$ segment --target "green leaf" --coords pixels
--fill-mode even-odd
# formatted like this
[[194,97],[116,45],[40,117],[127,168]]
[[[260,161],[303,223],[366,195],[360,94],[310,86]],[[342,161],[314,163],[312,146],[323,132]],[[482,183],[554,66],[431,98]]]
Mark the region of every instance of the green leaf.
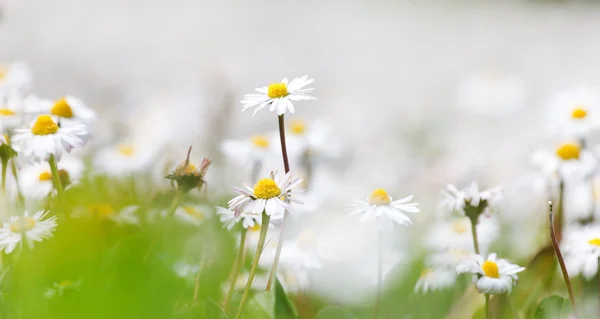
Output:
[[255,294],[253,298],[249,301],[245,308],[244,313],[244,318],[253,319],[274,319],[275,297],[272,291],[267,292],[262,292]]
[[535,312],[534,319],[559,319],[568,318],[571,313],[571,306],[569,300],[565,298],[558,296],[554,295],[546,298],[541,301],[538,305]]
[[228,318],[219,305],[213,300],[209,298],[208,298],[206,302],[206,318],[224,319]]
[[279,280],[276,277],[275,288],[275,314],[278,319],[299,318],[299,314],[294,304],[287,294],[286,294],[284,289]]
[[318,319],[356,319],[356,316],[355,316],[348,310],[341,307],[330,306],[322,309],[318,312],[315,318]]

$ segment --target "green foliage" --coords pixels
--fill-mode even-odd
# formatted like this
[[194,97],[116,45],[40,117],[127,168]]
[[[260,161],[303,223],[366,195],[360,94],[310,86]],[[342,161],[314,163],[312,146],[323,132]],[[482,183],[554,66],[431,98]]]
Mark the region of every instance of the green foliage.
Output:
[[318,312],[315,318],[318,319],[356,319],[356,316],[355,316],[348,310],[340,307],[330,306],[322,309]]
[[537,319],[564,319],[568,318],[572,313],[571,305],[568,299],[558,296],[554,295],[546,298],[541,301],[536,308],[534,318]]

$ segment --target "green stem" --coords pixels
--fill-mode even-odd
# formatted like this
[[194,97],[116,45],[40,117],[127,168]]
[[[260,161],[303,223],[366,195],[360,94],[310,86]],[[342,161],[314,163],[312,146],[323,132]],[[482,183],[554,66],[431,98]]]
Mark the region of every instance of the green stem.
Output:
[[1,188],[2,196],[4,197],[6,194],[6,177],[9,159],[4,157],[1,160],[2,170],[1,175],[2,173]]
[[[168,211],[167,210],[167,214],[166,218],[171,218],[174,214],[184,196],[184,192],[178,189],[175,195],[171,205]],[[148,259],[162,232],[164,228],[165,223],[162,223],[162,225],[156,233],[142,262],[142,264],[145,264]]]
[[57,195],[62,205],[66,204],[66,200],[63,186],[61,182],[58,168],[56,159],[52,153],[48,161],[50,166],[53,184],[57,192]]
[[489,294],[485,294],[485,317],[486,319],[490,319],[491,318],[490,316],[489,301],[490,297]]
[[470,217],[471,225],[471,230],[472,234],[475,253],[479,255],[480,253],[476,225],[477,227],[477,217],[472,217],[471,219]]
[[374,319],[378,318],[380,308],[383,286],[383,258],[382,247],[381,230],[378,230],[377,254],[378,258],[377,287],[377,296],[374,313]]
[[243,228],[241,232],[240,241],[240,246],[235,260],[233,266],[231,273],[229,277],[230,285],[228,292],[222,304],[222,308],[226,313],[228,304],[235,290],[236,281],[243,264],[244,260],[243,256],[245,249],[245,244],[247,233],[247,229]]
[[241,318],[244,308],[245,304],[247,303],[252,284],[255,274],[265,243],[270,221],[270,216],[263,212],[262,215],[262,219],[260,235],[255,255],[254,257],[246,286],[240,302],[238,310],[236,314],[235,319]]

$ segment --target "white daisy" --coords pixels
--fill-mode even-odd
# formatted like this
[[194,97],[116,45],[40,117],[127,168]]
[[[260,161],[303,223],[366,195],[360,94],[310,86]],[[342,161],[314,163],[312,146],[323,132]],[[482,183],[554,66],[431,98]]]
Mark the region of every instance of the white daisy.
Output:
[[18,127],[22,124],[23,120],[23,104],[20,97],[10,96],[2,96],[0,93],[0,132],[6,132],[13,129]]
[[[52,176],[49,163],[47,162],[39,162],[23,167],[19,172],[19,185],[22,193],[26,198],[39,199],[45,198],[52,192],[53,188]],[[59,171],[60,180],[64,188],[77,184],[83,172],[84,166],[83,162],[79,159],[74,157],[64,156],[57,164]]]
[[564,255],[565,264],[570,276],[576,276],[580,274],[589,281],[597,274],[600,255],[600,226],[593,225],[585,227],[570,227],[566,229],[565,235],[561,245],[561,249]]
[[240,164],[256,163],[256,162],[260,163],[264,162],[267,157],[274,154],[273,142],[271,137],[266,135],[253,135],[250,139],[244,140],[226,140],[221,143],[220,149],[227,157],[227,158]]
[[481,255],[474,255],[470,258],[463,260],[456,268],[457,273],[469,273],[480,276],[476,284],[477,289],[480,293],[487,294],[500,294],[510,292],[518,279],[517,273],[522,272],[526,268],[510,263],[503,259],[498,259],[495,253],[491,253],[485,260]]
[[580,87],[575,89],[563,91],[558,93],[553,97],[547,112],[548,127],[553,131],[557,131],[564,134],[581,138],[592,131],[598,129],[600,125],[600,91],[594,87]]
[[0,90],[7,91],[16,91],[22,94],[30,88],[32,80],[31,70],[27,64],[23,62],[16,62],[6,66],[0,66]]
[[97,204],[88,205],[85,209],[81,209],[74,214],[75,217],[81,217],[102,220],[106,220],[114,223],[120,226],[133,225],[131,226],[139,225],[140,220],[136,213],[139,207],[135,206],[126,206],[117,211],[112,205],[105,203],[99,203]]
[[[437,251],[451,248],[473,250],[473,241],[471,231],[471,222],[467,216],[457,216],[448,221],[447,220],[436,222],[429,232],[427,233],[425,241],[427,246]],[[481,215],[477,224],[477,232],[479,235],[479,246],[481,251],[485,252],[490,245],[498,238],[499,232],[499,225],[496,219],[492,217]]]
[[[280,263],[283,267],[291,269],[319,269],[323,267],[322,262],[324,260],[331,260],[335,258],[332,254],[326,243],[318,237],[314,231],[308,229],[301,232],[294,240],[286,240],[283,244],[280,257]],[[268,262],[263,263],[267,267],[274,258],[275,249],[264,252],[261,256],[261,262],[263,259]]]
[[188,205],[184,205],[177,208],[174,215],[177,219],[185,223],[188,223],[194,226],[198,226],[202,224],[208,217],[211,210],[210,207],[202,205],[196,205],[192,206]]
[[312,92],[315,88],[302,88],[314,81],[313,79],[309,79],[306,75],[302,77],[293,79],[288,85],[288,79],[284,79],[279,83],[273,83],[264,87],[255,89],[261,94],[246,94],[241,102],[243,104],[242,111],[252,107],[257,107],[254,111],[253,116],[261,109],[266,106],[270,106],[270,111],[276,111],[278,115],[283,115],[288,109],[291,114],[295,111],[292,101],[307,100],[314,100],[315,98],[305,94]]
[[373,191],[366,201],[355,201],[356,205],[352,205],[353,209],[350,214],[352,215],[361,214],[360,222],[368,222],[381,217],[381,225],[391,225],[391,221],[395,222],[401,225],[412,225],[412,222],[406,213],[417,213],[421,210],[417,207],[419,203],[411,203],[413,195],[394,201],[383,188],[378,188]]
[[429,291],[435,291],[444,289],[453,286],[456,281],[456,273],[453,269],[432,267],[433,268],[425,268],[422,272],[419,278],[415,287],[416,292],[426,293]]
[[288,128],[287,141],[288,153],[291,157],[298,158],[298,161],[304,161],[315,158],[322,159],[331,159],[339,157],[341,153],[341,144],[332,136],[333,126],[325,120],[318,120],[307,123],[305,120],[295,119],[289,122]]
[[426,260],[426,264],[432,267],[442,268],[446,268],[455,269],[457,265],[463,261],[463,260],[468,259],[475,255],[473,246],[466,248],[448,248],[441,251],[436,252],[427,256]]
[[131,174],[147,171],[154,162],[158,150],[151,145],[146,144],[126,143],[122,143],[109,146],[101,150],[93,158],[94,166],[98,171],[113,177],[123,177]]
[[22,244],[23,237],[25,238],[29,247],[32,248],[35,241],[41,241],[44,239],[51,237],[54,230],[57,225],[55,216],[42,220],[48,213],[40,210],[31,217],[29,217],[29,213],[25,211],[23,216],[12,216],[9,223],[4,223],[2,228],[0,228],[0,247],[8,254],[12,252],[16,247],[17,245]]
[[217,213],[220,217],[220,221],[224,224],[227,229],[230,230],[239,222],[241,222],[244,228],[251,228],[256,226],[260,227],[261,221],[261,215],[245,213],[243,212],[237,217],[235,216],[235,212],[229,209],[221,207],[216,207]]
[[229,209],[234,210],[237,217],[243,212],[260,215],[264,211],[267,215],[274,216],[282,215],[289,208],[290,204],[284,201],[282,197],[287,196],[290,201],[300,204],[302,203],[293,198],[291,190],[302,182],[302,178],[295,178],[291,170],[280,179],[275,173],[271,172],[270,177],[259,180],[253,188],[246,186],[243,188],[233,188],[239,195],[228,202]]
[[79,125],[65,128],[59,127],[49,115],[40,115],[33,121],[27,129],[15,129],[15,134],[12,140],[13,148],[18,152],[20,156],[31,157],[36,161],[47,161],[52,154],[58,162],[65,151],[68,153],[74,148],[81,147],[85,144],[88,133],[87,128],[83,125]]
[[27,97],[24,102],[26,112],[37,114],[47,114],[51,115],[63,126],[69,126],[76,125],[80,123],[84,123],[88,124],[95,120],[96,116],[95,112],[84,104],[80,99],[68,95],[55,101],[51,100],[43,99],[33,96]]
[[477,183],[473,181],[469,186],[461,190],[457,189],[454,185],[448,184],[442,192],[444,197],[441,203],[442,209],[446,212],[456,213],[460,215],[465,215],[465,208],[471,207],[474,208],[481,208],[485,211],[491,207],[493,208],[502,197],[502,191],[501,187],[492,188],[481,192]]

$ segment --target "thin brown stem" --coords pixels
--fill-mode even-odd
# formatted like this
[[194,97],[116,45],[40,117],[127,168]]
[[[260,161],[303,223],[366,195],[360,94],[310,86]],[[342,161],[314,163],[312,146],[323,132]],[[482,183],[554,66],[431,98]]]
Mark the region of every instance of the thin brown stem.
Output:
[[564,261],[557,239],[555,232],[554,226],[553,215],[552,202],[549,202],[549,229],[553,247],[559,263],[568,292],[570,301],[575,315],[577,313],[576,308],[575,297],[573,291],[571,282]]
[[286,144],[285,129],[284,116],[283,114],[278,117],[279,131],[281,146],[284,165],[285,173],[288,173],[290,171],[290,167],[288,159],[287,148]]

